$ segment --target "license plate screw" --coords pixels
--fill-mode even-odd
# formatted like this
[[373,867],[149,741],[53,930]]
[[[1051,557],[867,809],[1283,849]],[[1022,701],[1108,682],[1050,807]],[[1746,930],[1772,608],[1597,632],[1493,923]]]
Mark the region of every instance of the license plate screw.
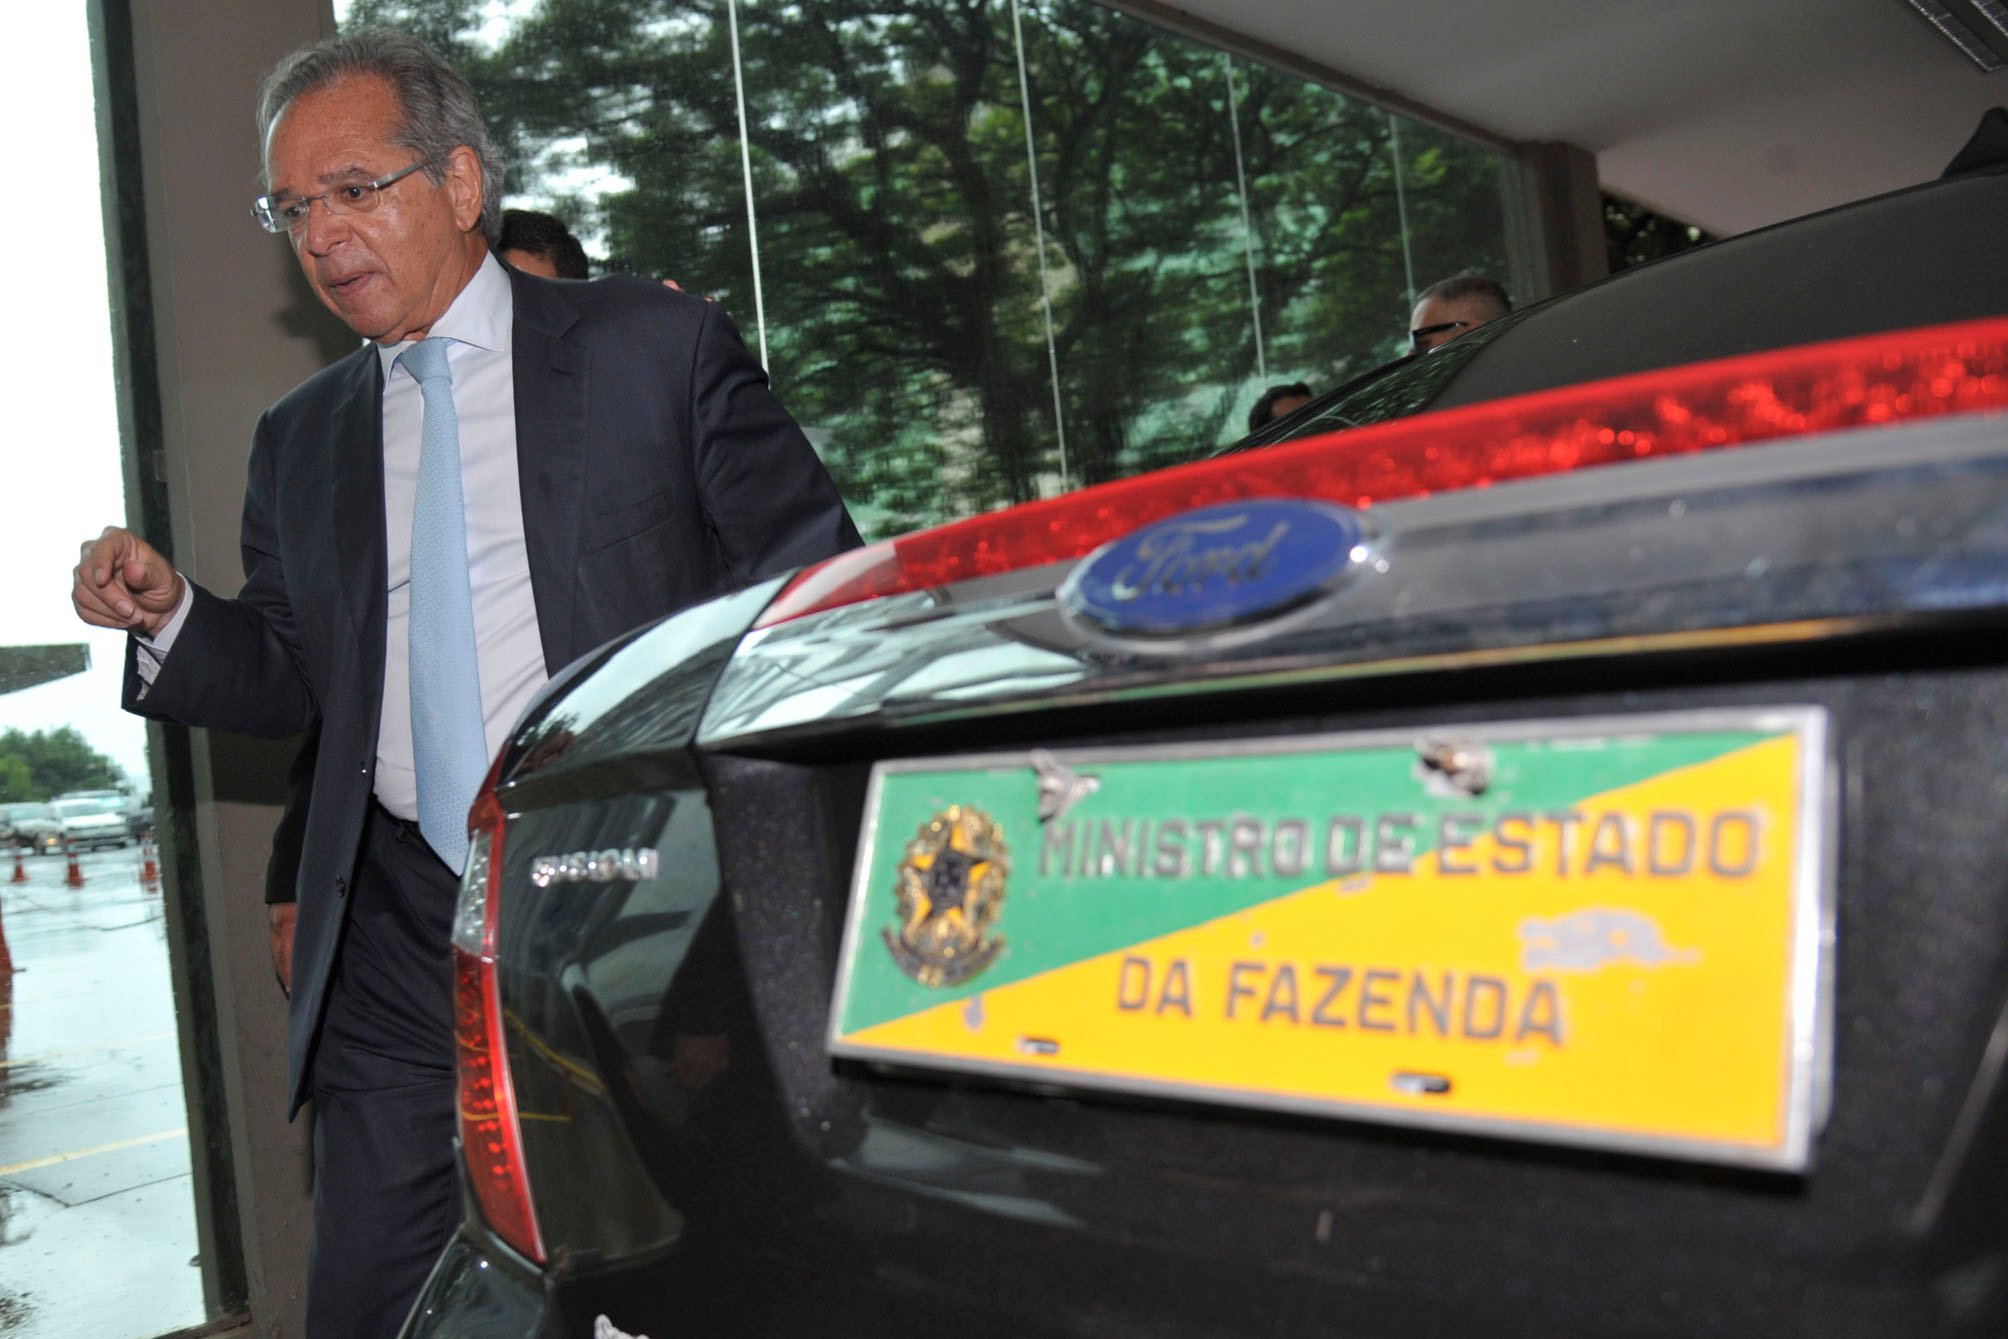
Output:
[[1475,797],[1484,793],[1491,784],[1494,768],[1494,758],[1491,750],[1480,743],[1439,738],[1426,738],[1417,745],[1418,758],[1414,771],[1415,778],[1423,783],[1429,793],[1447,797]]

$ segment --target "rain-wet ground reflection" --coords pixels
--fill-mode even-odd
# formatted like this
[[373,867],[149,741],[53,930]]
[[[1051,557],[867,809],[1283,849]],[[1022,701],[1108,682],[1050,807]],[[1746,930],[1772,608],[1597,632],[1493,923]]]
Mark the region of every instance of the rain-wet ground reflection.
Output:
[[0,934],[15,971],[0,974],[0,1334],[12,1339],[89,1335],[110,1339],[144,1339],[204,1320],[183,1094],[160,894],[142,887],[137,847],[79,856],[83,887],[67,887],[64,857],[30,857],[23,864],[26,882],[12,883],[12,854],[0,861]]

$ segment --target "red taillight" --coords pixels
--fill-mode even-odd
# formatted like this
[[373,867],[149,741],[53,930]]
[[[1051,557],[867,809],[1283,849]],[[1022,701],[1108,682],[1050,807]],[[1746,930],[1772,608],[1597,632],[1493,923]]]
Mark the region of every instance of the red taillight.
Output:
[[2008,406],[2008,319],[1992,319],[1799,347],[1620,377],[1333,433],[1251,453],[1213,459],[965,520],[842,554],[796,576],[757,621],[761,628],[830,608],[1048,564],[1078,556],[1149,522],[1190,509],[1254,497],[1316,498],[1353,506],[1542,476],[1596,466]]
[[492,770],[472,810],[470,849],[454,924],[453,947],[460,1140],[468,1175],[485,1221],[498,1236],[528,1259],[541,1264],[546,1258],[531,1198],[508,1059],[495,962],[505,816],[495,796],[497,772]]

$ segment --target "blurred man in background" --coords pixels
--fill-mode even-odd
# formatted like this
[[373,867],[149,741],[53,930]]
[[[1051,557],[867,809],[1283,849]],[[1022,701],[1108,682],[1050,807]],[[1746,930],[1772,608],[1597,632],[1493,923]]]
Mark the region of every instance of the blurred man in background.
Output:
[[1285,417],[1310,401],[1312,394],[1307,384],[1299,382],[1272,386],[1257,400],[1249,415],[1249,432],[1254,432],[1281,418]]
[[1441,281],[1424,290],[1413,308],[1409,331],[1412,348],[1417,353],[1427,352],[1468,330],[1497,319],[1511,311],[1511,303],[1502,285],[1481,274],[1462,274]]
[[502,262],[521,272],[545,277],[582,280],[589,277],[588,261],[582,245],[562,221],[550,214],[530,210],[511,209],[503,211],[497,252]]

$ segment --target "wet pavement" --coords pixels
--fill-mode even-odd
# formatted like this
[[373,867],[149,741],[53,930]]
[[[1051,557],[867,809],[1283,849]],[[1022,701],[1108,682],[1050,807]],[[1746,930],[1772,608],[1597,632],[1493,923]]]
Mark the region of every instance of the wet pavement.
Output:
[[16,971],[0,975],[0,1334],[12,1339],[143,1339],[197,1324],[204,1319],[184,1104],[160,895],[141,887],[138,847],[79,856],[84,887],[67,888],[64,857],[30,857],[23,863],[29,882],[11,884],[12,853],[0,860],[0,932]]

